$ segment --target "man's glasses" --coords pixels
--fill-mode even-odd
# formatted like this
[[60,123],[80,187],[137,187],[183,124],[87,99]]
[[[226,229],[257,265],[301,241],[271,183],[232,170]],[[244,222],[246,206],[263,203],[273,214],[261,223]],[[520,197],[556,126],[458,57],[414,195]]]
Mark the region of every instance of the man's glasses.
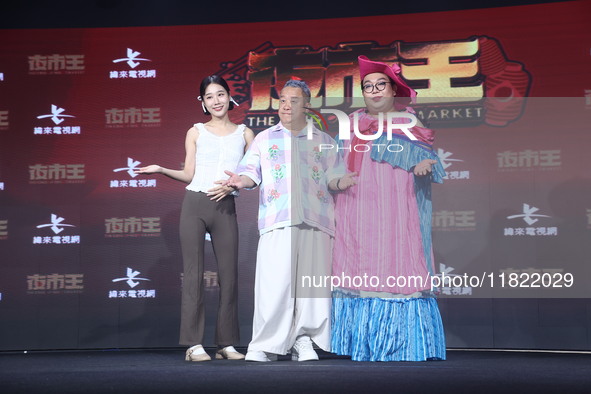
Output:
[[392,83],[392,82],[381,81],[381,82],[376,83],[375,85],[370,83],[363,85],[363,90],[364,92],[369,94],[374,92],[374,89],[379,92],[384,90],[385,89],[387,84]]

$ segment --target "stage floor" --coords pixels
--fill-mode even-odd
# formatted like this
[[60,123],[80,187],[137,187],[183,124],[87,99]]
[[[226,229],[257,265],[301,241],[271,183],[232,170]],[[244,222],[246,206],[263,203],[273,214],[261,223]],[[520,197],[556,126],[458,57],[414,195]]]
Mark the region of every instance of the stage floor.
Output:
[[[283,356],[279,361],[268,363],[220,360],[197,363],[184,361],[184,349],[67,351],[9,352],[0,353],[0,393],[128,393],[225,392],[332,393],[336,392],[457,393],[591,393],[591,354],[540,352],[479,351],[449,350],[447,361],[374,363],[366,362],[354,362],[347,358],[320,352],[321,360],[314,362],[294,362]],[[211,356],[214,349],[207,349]]]

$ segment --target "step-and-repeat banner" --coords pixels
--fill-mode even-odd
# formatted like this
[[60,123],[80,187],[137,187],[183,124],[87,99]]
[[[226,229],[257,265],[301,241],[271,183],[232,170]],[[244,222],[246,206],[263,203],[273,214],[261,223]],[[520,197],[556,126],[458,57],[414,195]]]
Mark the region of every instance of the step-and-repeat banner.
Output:
[[[182,272],[178,227],[184,184],[158,175],[136,175],[133,169],[153,163],[174,169],[183,167],[185,133],[194,123],[208,121],[197,98],[200,79],[214,73],[226,78],[239,105],[230,114],[233,122],[244,123],[257,132],[277,123],[278,90],[294,75],[309,83],[316,107],[355,110],[342,97],[360,97],[357,57],[363,54],[374,60],[400,63],[405,80],[418,92],[417,117],[437,131],[435,147],[446,171],[445,183],[433,187],[433,235],[440,301],[450,346],[589,348],[588,306],[591,246],[591,174],[587,150],[591,143],[591,34],[588,28],[591,9],[585,1],[467,11],[342,19],[192,26],[90,29],[0,30],[0,350],[177,346]],[[240,233],[240,312],[242,344],[247,344],[251,334],[254,270],[258,237],[256,223],[258,192],[243,191],[237,201]],[[217,270],[211,245],[207,243],[205,276],[207,308],[207,345],[212,343],[218,294]],[[529,338],[522,331],[539,329],[534,339],[512,342],[510,338]],[[567,343],[545,340],[563,334],[570,336]]]

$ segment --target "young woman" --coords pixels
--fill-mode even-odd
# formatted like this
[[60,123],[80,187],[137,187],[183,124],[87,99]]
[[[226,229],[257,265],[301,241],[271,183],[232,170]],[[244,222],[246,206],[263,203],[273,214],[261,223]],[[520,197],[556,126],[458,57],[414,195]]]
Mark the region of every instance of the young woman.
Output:
[[229,168],[236,168],[254,137],[254,133],[243,125],[236,125],[230,121],[228,113],[236,104],[230,95],[228,84],[223,78],[213,75],[205,78],[201,81],[199,98],[205,115],[211,115],[211,120],[205,124],[197,123],[187,131],[185,142],[186,157],[184,169],[174,170],[155,165],[140,168],[137,172],[146,174],[159,173],[188,184],[182,207],[180,222],[180,235],[184,270],[182,296],[180,335],[180,344],[190,346],[186,353],[186,361],[208,361],[212,359],[202,347],[205,321],[203,299],[204,245],[206,233],[210,234],[215,255],[217,260],[220,295],[215,341],[218,346],[215,358],[237,360],[245,358],[232,345],[239,342],[239,327],[237,309],[237,279],[238,233],[234,197],[236,193],[233,188],[215,183],[228,177],[223,171]]
[[[356,185],[338,194],[335,209],[336,230],[333,259],[333,276],[358,278],[334,293],[333,305],[332,350],[338,354],[351,356],[355,361],[422,361],[432,359],[445,359],[445,341],[439,309],[431,291],[430,276],[435,274],[431,241],[431,182],[441,182],[444,171],[432,147],[434,136],[433,131],[420,126],[409,128],[416,140],[411,139],[400,130],[394,130],[389,140],[386,132],[387,112],[413,112],[408,106],[416,94],[399,75],[399,66],[370,61],[366,56],[359,56],[359,67],[365,107],[351,114],[352,125],[356,122],[361,133],[369,136],[367,140],[356,137],[342,141],[348,170],[359,174]],[[368,139],[380,129],[383,135],[372,141]],[[403,114],[392,123],[408,123]],[[371,150],[356,148],[357,144],[371,146]],[[370,277],[380,281],[358,281]]]

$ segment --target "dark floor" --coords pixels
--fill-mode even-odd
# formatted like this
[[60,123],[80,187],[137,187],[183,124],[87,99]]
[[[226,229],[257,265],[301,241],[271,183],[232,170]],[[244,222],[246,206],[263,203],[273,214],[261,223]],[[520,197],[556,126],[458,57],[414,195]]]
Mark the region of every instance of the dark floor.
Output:
[[320,362],[293,362],[286,357],[272,363],[255,363],[240,361],[216,360],[198,363],[184,361],[184,349],[161,350],[113,350],[36,352],[22,353],[0,353],[0,393],[169,393],[250,392],[307,393],[312,392],[331,393],[335,392],[442,393],[591,393],[591,354],[584,354],[449,350],[447,361],[371,363],[367,362],[354,362],[347,358],[321,353]]

